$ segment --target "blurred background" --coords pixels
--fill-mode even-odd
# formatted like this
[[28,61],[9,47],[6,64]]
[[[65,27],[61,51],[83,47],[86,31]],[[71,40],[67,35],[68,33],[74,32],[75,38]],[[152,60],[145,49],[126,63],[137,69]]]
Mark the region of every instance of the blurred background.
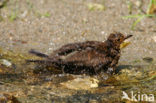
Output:
[[156,42],[156,17],[155,15],[156,7],[153,2],[155,0],[92,0],[0,0],[0,46],[3,48],[16,51],[25,52],[25,53],[32,48],[48,54],[53,50],[65,44],[75,42],[90,40],[105,41],[109,34],[115,31],[121,32],[126,35],[130,34],[134,35],[129,46],[123,50],[123,55],[122,62],[138,62],[141,58],[146,57],[156,57],[156,50],[155,46]]

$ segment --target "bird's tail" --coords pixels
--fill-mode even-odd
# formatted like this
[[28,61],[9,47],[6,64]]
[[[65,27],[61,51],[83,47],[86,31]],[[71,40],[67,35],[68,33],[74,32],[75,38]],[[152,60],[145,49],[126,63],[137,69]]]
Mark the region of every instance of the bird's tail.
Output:
[[48,61],[44,60],[26,60],[26,62],[30,63],[28,62],[40,63],[41,64],[48,63]]
[[60,60],[26,60],[27,63],[33,62],[39,64],[43,65],[41,64],[48,66],[58,67],[62,67],[63,64],[64,66],[64,62]]
[[[49,56],[45,54],[39,52],[32,49],[28,52],[30,53],[40,57],[48,58]],[[31,61],[34,62],[35,62],[35,61]],[[36,62],[37,62],[38,61],[36,61]]]

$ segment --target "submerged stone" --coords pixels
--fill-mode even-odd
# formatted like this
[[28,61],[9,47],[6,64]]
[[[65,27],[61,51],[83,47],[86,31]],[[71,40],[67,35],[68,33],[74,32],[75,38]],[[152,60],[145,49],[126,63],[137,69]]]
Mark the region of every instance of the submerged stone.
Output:
[[13,64],[11,62],[5,59],[0,59],[0,63],[8,67],[9,67]]
[[82,78],[78,78],[71,80],[70,80],[66,82],[61,83],[61,85],[67,88],[77,90],[88,90],[92,88],[97,88],[98,86],[99,81],[97,79],[90,77],[86,77]]

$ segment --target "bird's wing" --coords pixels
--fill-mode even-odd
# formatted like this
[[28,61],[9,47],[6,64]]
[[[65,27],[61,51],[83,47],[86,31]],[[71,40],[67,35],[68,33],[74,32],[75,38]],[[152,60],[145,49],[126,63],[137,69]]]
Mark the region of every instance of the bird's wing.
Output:
[[53,52],[51,56],[56,55],[63,56],[64,55],[68,55],[68,54],[73,52],[76,51],[80,51],[85,49],[89,47],[92,48],[96,48],[97,44],[98,45],[102,43],[98,41],[87,41],[85,42],[73,43],[65,45],[58,49]]
[[91,49],[89,50],[87,50],[79,51],[72,55],[64,59],[65,62],[75,65],[80,66],[95,67],[101,65],[107,65],[111,63],[112,59],[113,58],[107,57],[107,54],[105,53],[99,53],[98,51]]

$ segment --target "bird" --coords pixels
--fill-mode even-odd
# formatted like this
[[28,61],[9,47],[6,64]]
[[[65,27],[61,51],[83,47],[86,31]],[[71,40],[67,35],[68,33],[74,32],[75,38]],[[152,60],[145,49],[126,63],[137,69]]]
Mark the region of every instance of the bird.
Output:
[[103,42],[101,41],[89,41],[81,42],[71,43],[64,45],[58,49],[55,50],[49,55],[42,53],[39,52],[33,49],[30,50],[29,53],[33,54],[40,57],[45,58],[41,60],[27,60],[27,62],[32,62],[44,65],[49,66],[56,68],[64,73],[75,74],[82,74],[97,75],[102,72],[106,73],[111,75],[114,74],[116,67],[120,58],[121,53],[120,46],[125,40],[133,36],[134,35],[128,35],[126,36],[119,32],[113,32],[108,36],[107,40]]

